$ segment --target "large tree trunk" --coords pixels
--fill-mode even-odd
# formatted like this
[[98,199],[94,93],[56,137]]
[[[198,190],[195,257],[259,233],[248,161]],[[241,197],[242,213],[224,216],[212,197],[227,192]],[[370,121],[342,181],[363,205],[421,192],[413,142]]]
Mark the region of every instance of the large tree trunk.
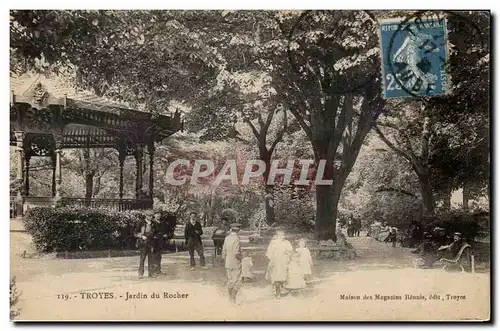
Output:
[[[266,185],[265,188],[265,199],[266,219],[266,223],[269,225],[273,224],[276,220],[275,220],[274,199],[274,186],[272,185]],[[280,223],[280,219],[276,222]]]
[[451,189],[445,192],[443,196],[443,208],[447,211],[451,210]]
[[93,191],[94,173],[92,172],[87,172],[85,175],[85,204],[86,206],[90,206],[90,203],[93,195]]
[[[269,226],[276,222],[275,218],[274,201],[274,185],[267,185],[267,183],[270,171],[271,161],[271,156],[265,147],[260,149],[260,159],[265,162],[266,166],[265,171],[263,175],[263,183],[265,186],[265,200],[266,222]],[[280,220],[277,221],[280,222]]]
[[421,167],[422,169],[419,175],[420,185],[424,208],[423,213],[424,218],[427,217],[432,216],[434,212],[434,203],[433,194],[430,181],[429,158],[429,142],[431,134],[429,130],[430,120],[427,116],[424,121],[421,141],[422,147],[421,159],[422,161]]
[[469,209],[469,204],[470,194],[469,190],[466,185],[464,185],[463,190],[463,199],[462,197],[463,210],[466,211]]
[[[336,241],[335,231],[336,215],[338,199],[334,201],[336,182],[334,176],[334,168],[333,161],[329,161],[328,154],[329,140],[319,140],[313,143],[313,147],[315,151],[316,171],[316,180],[333,180],[333,185],[316,185],[316,219],[315,232],[317,240],[326,240],[331,239]],[[323,176],[318,178],[318,165],[321,160],[326,160]]]
[[444,192],[443,193],[443,208],[447,211],[451,210],[451,205],[452,187],[452,183],[450,182],[448,182],[447,187],[446,187]]
[[423,216],[426,217],[432,216],[434,212],[434,202],[433,195],[430,183],[430,176],[427,174],[423,174],[419,176],[420,185],[420,189],[423,203]]
[[315,227],[316,237],[319,240],[326,240],[331,239],[335,241],[336,240],[335,233],[335,221],[337,205],[334,201],[334,195],[333,186],[320,185],[316,187],[316,223]]

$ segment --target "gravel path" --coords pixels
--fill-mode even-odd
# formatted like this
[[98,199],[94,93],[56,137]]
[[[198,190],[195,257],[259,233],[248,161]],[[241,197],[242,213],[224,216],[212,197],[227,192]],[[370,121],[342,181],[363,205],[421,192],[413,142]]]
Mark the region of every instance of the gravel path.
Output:
[[[20,257],[21,244],[26,245],[27,238],[18,233],[11,233],[11,275],[16,276],[18,289],[23,292],[17,307],[21,310],[18,320],[273,320],[426,320],[488,319],[489,315],[489,273],[466,274],[413,268],[411,261],[414,256],[406,249],[378,242],[368,237],[347,238],[355,247],[359,256],[356,260],[341,261],[319,260],[315,262],[314,271],[317,281],[308,288],[295,296],[290,295],[279,300],[273,298],[269,285],[264,278],[266,262],[262,255],[254,256],[256,271],[256,282],[244,285],[238,296],[238,305],[230,305],[227,300],[224,268],[210,266],[206,271],[198,267],[194,272],[189,270],[187,252],[163,255],[162,268],[166,275],[155,279],[137,279],[137,257],[102,258],[81,260],[64,260],[51,257],[24,259]],[[207,261],[212,262],[209,254]]]

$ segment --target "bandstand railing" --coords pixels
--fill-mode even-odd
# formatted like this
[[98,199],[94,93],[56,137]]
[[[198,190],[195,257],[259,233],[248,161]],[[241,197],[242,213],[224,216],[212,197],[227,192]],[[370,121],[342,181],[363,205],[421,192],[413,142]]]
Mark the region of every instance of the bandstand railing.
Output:
[[110,199],[94,198],[90,199],[82,198],[78,198],[62,197],[61,200],[61,206],[75,206],[79,207],[100,208],[104,209],[120,211],[133,210],[141,210],[148,209],[152,208],[153,204],[152,200],[123,199]]
[[153,206],[153,201],[144,199],[143,200],[137,199],[111,199],[91,198],[93,199],[65,197],[60,198],[52,197],[39,197],[31,196],[22,198],[23,202],[22,214],[18,215],[18,210],[17,206],[18,202],[18,198],[14,196],[10,196],[10,218],[12,219],[23,215],[29,209],[37,207],[48,207],[65,206],[84,207],[104,209],[115,211],[140,210],[151,209]]

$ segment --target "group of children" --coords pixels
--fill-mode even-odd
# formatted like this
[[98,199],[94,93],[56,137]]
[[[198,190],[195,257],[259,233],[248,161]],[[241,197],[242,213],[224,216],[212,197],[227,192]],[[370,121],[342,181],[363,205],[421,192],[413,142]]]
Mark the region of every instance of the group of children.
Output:
[[[279,298],[283,288],[287,290],[298,290],[306,287],[306,283],[312,279],[312,267],[313,263],[311,254],[309,250],[306,246],[306,239],[299,239],[295,250],[289,241],[285,239],[283,232],[279,230],[269,245],[266,255],[269,260],[269,263],[266,274],[266,279],[270,281],[273,285],[274,292]],[[254,279],[253,270],[253,264],[252,257],[245,253],[242,262],[242,271],[243,281],[251,281]]]

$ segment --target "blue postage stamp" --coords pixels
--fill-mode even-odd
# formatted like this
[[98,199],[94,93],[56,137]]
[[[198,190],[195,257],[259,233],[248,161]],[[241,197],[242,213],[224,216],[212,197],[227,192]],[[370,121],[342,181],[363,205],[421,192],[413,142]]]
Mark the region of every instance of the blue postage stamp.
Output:
[[419,17],[404,19],[398,19],[384,20],[380,22],[380,40],[383,80],[383,90],[385,98],[419,97],[428,96],[444,95],[449,93],[450,79],[448,72],[447,22],[445,17]]

